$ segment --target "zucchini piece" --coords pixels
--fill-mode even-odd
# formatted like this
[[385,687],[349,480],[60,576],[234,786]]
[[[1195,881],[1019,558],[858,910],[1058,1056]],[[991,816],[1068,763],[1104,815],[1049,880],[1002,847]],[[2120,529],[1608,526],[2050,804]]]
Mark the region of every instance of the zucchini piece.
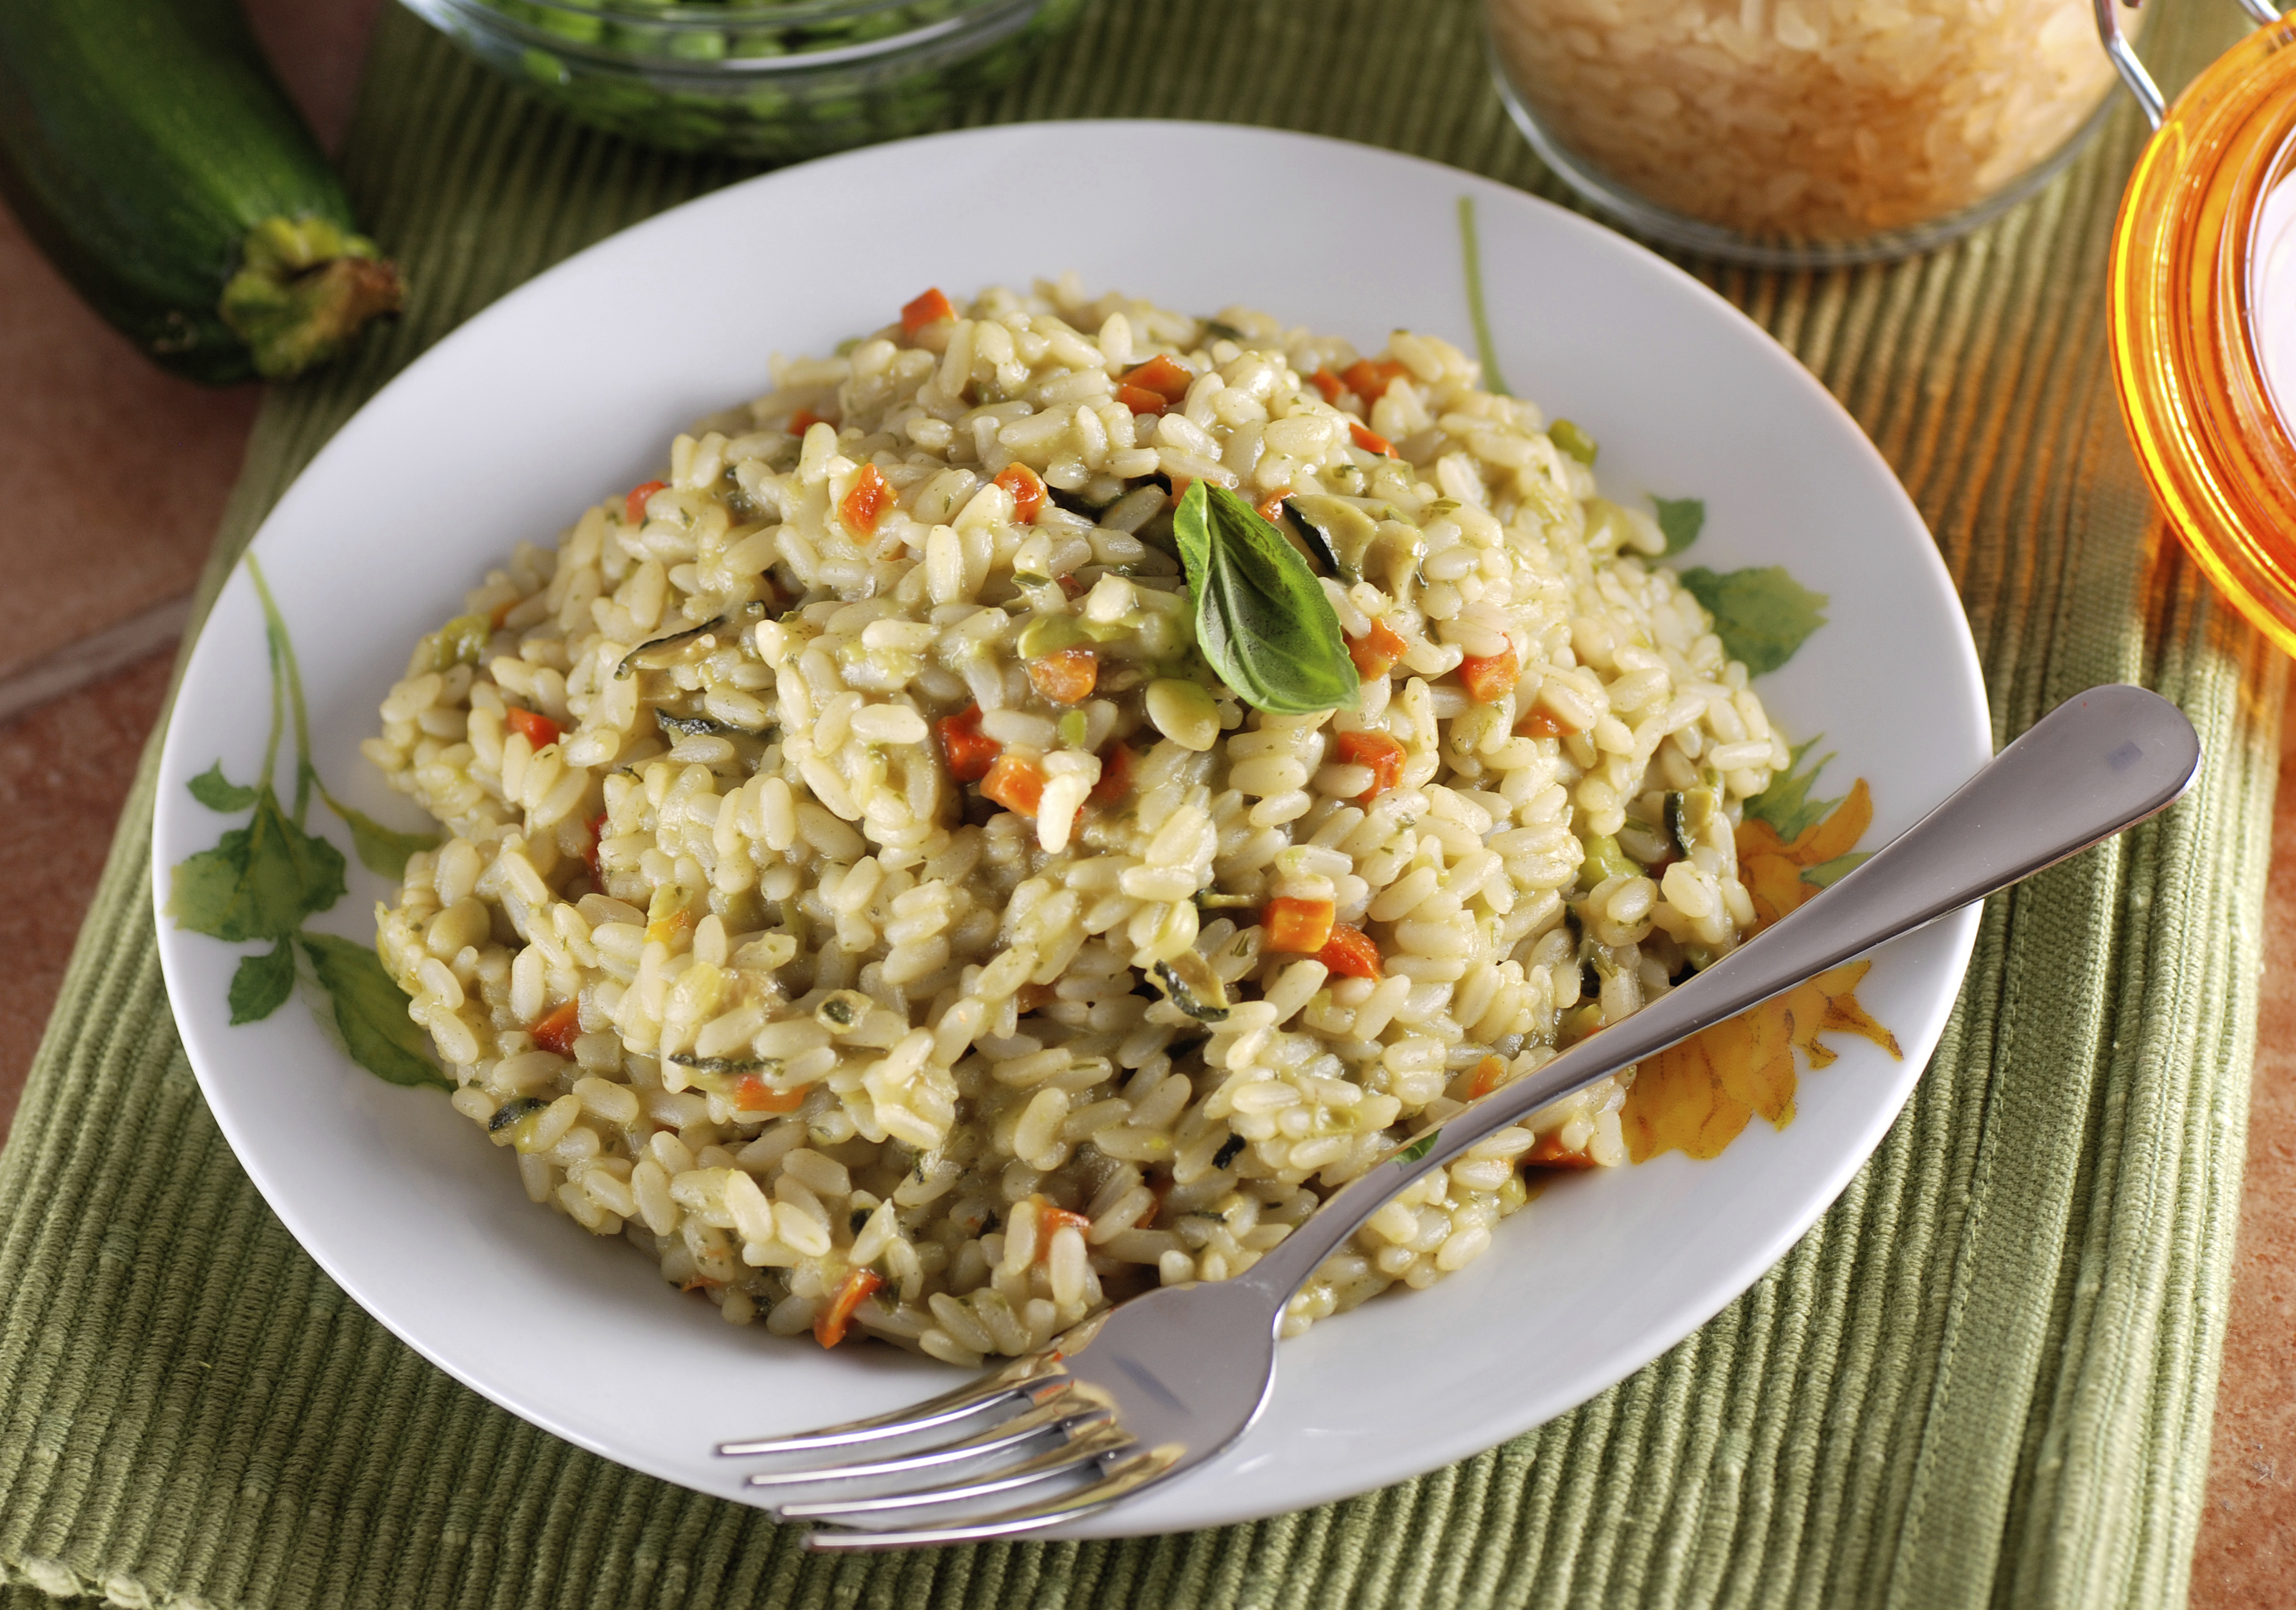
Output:
[[779,1071],[779,1063],[774,1060],[734,1057],[701,1057],[691,1053],[673,1053],[667,1060],[685,1070],[687,1086],[722,1097],[732,1097],[741,1077]]
[[425,658],[430,670],[444,672],[458,663],[480,665],[493,635],[490,618],[482,614],[466,614],[451,619],[445,626],[422,639]]
[[833,1035],[840,1035],[859,1025],[876,1005],[868,996],[854,990],[840,990],[831,993],[819,1003],[815,1011],[815,1020]]
[[1170,961],[1156,961],[1149,976],[1179,1011],[1201,1023],[1224,1022],[1231,1014],[1224,985],[1198,952],[1186,949]]
[[550,1104],[537,1097],[523,1097],[507,1101],[491,1115],[487,1126],[490,1134],[496,1133],[514,1124],[521,1119],[547,1107]]
[[1588,893],[1611,876],[1640,875],[1644,868],[1627,856],[1615,836],[1604,834],[1591,836],[1583,841],[1585,855],[1579,872],[1579,886]]
[[161,366],[209,384],[289,376],[348,351],[366,323],[398,311],[403,296],[397,270],[359,234],[341,184],[264,61],[234,0],[111,0],[103,4],[12,1],[0,6],[0,191],[40,250],[94,309]]
[[1318,552],[1329,572],[1349,585],[1361,579],[1361,564],[1378,532],[1375,522],[1362,508],[1341,497],[1329,495],[1300,495],[1284,498],[1283,507]]
[[1663,797],[1666,831],[1684,858],[1693,856],[1704,833],[1718,809],[1718,798],[1712,789],[1698,788],[1687,791],[1669,792]]
[[[636,670],[668,669],[706,635],[731,628],[737,638],[745,623],[764,618],[765,605],[754,601],[694,627],[676,631],[638,645],[622,658],[614,673],[616,679],[625,679]],[[665,659],[660,652],[665,650],[678,650]]]

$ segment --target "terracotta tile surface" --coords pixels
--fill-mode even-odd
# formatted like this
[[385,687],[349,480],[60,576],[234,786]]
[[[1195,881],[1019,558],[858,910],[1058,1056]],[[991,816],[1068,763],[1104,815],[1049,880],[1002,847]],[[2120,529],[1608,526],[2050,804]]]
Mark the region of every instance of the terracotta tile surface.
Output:
[[[217,393],[162,376],[79,305],[0,212],[0,567],[30,581],[0,592],[0,678],[189,587],[238,466],[257,395],[251,387]],[[2296,724],[2292,724],[2275,828],[2276,883],[2267,911],[2266,975],[2244,1200],[2210,1482],[2191,1591],[2194,1610],[2255,1610],[2296,1605]],[[0,911],[0,1135],[4,1137],[146,735],[165,694],[169,655],[160,653],[0,727],[0,817],[14,829],[0,850],[0,882],[15,896]],[[365,37],[382,0],[248,0],[251,20],[297,100],[331,148],[347,123]]]
[[97,683],[61,698],[0,729],[0,817],[12,830],[0,839],[0,883],[12,895],[0,908],[0,1130],[4,1135],[112,836],[113,824],[133,780],[140,752],[166,694],[173,646]]
[[2192,1603],[2196,1610],[2282,1610],[2296,1603],[2296,721],[2290,722],[2284,742],[2274,828],[2273,883],[2266,908],[2263,992],[2240,1227],[2206,1506],[2194,1565]]
[[288,89],[322,143],[331,152],[337,148],[348,126],[355,101],[357,80],[373,24],[385,0],[243,0],[250,21]]
[[251,385],[220,392],[160,374],[85,308],[41,258],[7,211],[0,211],[0,485],[7,490],[9,518],[0,522],[0,573],[29,579],[0,589],[0,677],[191,587],[238,468],[258,391]]

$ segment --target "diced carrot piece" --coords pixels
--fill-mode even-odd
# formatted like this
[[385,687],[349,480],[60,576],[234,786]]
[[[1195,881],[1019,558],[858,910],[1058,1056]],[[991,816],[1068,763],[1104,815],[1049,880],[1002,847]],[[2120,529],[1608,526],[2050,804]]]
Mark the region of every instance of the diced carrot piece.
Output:
[[894,491],[874,464],[864,464],[840,505],[840,514],[849,530],[862,535],[873,534],[883,512],[894,503]]
[[626,523],[634,526],[641,525],[645,518],[645,505],[653,493],[666,489],[667,483],[660,481],[652,481],[634,489],[626,496],[625,507]]
[[571,1057],[574,1040],[579,1036],[579,1008],[578,1000],[569,999],[552,1010],[532,1026],[529,1033],[538,1047],[562,1057]]
[[1469,656],[1464,659],[1458,669],[1461,683],[1472,698],[1480,702],[1495,702],[1511,694],[1521,678],[1520,660],[1510,647],[1499,654],[1487,657]]
[[1382,732],[1363,731],[1339,734],[1336,752],[1342,763],[1366,766],[1373,771],[1373,784],[1358,798],[1367,801],[1394,787],[1399,779],[1406,752],[1404,746],[1393,737]]
[[960,783],[976,782],[986,776],[1000,753],[1003,746],[980,731],[982,713],[976,703],[959,712],[940,719],[937,724],[945,760],[953,779]]
[[905,305],[901,310],[900,320],[905,336],[912,340],[926,326],[937,322],[955,317],[957,312],[947,297],[938,287],[929,289]]
[[1089,804],[1104,806],[1113,803],[1131,792],[1136,760],[1134,752],[1128,745],[1119,743],[1111,745],[1101,753],[1102,775],[1086,798]]
[[590,842],[585,852],[585,859],[592,884],[603,892],[604,885],[600,865],[600,850],[603,827],[608,819],[607,813],[600,812],[588,822]]
[[646,942],[669,944],[680,931],[693,927],[694,919],[689,910],[679,909],[668,916],[648,922],[645,932]]
[[1570,735],[1578,730],[1563,721],[1551,711],[1542,707],[1532,711],[1514,729],[1516,735],[1533,737],[1560,737]]
[[1599,1166],[1594,1158],[1584,1151],[1565,1149],[1559,1141],[1559,1133],[1540,1137],[1521,1160],[1522,1166],[1567,1170],[1588,1170]]
[[1365,680],[1386,676],[1408,650],[1406,643],[1381,620],[1374,620],[1365,635],[1348,639],[1348,648],[1360,678]]
[[1340,379],[1368,406],[1384,395],[1392,381],[1409,376],[1409,369],[1399,362],[1361,358],[1341,373]]
[[1014,505],[1014,519],[1022,523],[1033,523],[1046,496],[1045,483],[1028,465],[1016,463],[1008,465],[995,477],[995,484],[1003,488],[1012,496]]
[[1031,685],[1039,694],[1057,704],[1075,704],[1092,694],[1097,679],[1097,656],[1094,649],[1078,645],[1062,648],[1027,661],[1027,669]]
[[1349,924],[1334,923],[1328,941],[1315,957],[1334,976],[1378,980],[1383,976],[1379,949],[1367,934]]
[[1351,440],[1356,447],[1366,452],[1387,456],[1394,456],[1393,448],[1386,439],[1370,431],[1360,424],[1350,422],[1349,428]]
[[1335,405],[1347,388],[1341,378],[1326,367],[1322,367],[1308,377],[1311,384],[1321,393],[1326,402]]
[[1134,415],[1160,415],[1168,406],[1161,394],[1136,386],[1120,383],[1115,392],[1116,398]]
[[1089,1216],[1057,1207],[1039,1196],[1037,1200],[1037,1234],[1036,1261],[1041,1262],[1048,1261],[1054,1236],[1062,1228],[1074,1228],[1081,1233],[1088,1230],[1092,1221]]
[[816,423],[834,423],[808,408],[800,410],[791,416],[786,427],[787,434],[801,437]]
[[736,1086],[732,1103],[737,1112],[747,1113],[783,1114],[795,1111],[804,1102],[806,1092],[802,1089],[778,1090],[757,1075],[744,1075]]
[[1187,368],[1168,355],[1160,354],[1119,376],[1119,383],[1144,390],[1160,395],[1168,405],[1176,405],[1184,400],[1194,377]]
[[555,721],[544,714],[512,705],[504,710],[504,719],[514,731],[525,737],[537,751],[558,740],[562,730]]
[[1193,482],[1193,478],[1181,475],[1173,475],[1169,477],[1171,483],[1169,501],[1170,506],[1177,508]]
[[1257,505],[1257,511],[1263,519],[1272,523],[1276,522],[1283,511],[1283,505],[1286,492],[1280,490],[1271,495]]
[[1476,1066],[1468,1091],[1471,1100],[1489,1094],[1505,1081],[1507,1065],[1505,1060],[1496,1056],[1484,1057]]
[[839,1286],[828,1308],[816,1317],[814,1327],[815,1337],[824,1348],[833,1348],[845,1338],[850,1320],[860,1303],[884,1284],[882,1277],[871,1269],[850,1270]]
[[1046,777],[1037,765],[1008,752],[1000,754],[980,784],[982,795],[1021,815],[1033,817],[1039,808]]
[[1332,901],[1277,897],[1270,900],[1262,912],[1266,947],[1271,950],[1314,955],[1330,942],[1335,925],[1335,908]]
[[1072,574],[1067,574],[1057,578],[1056,581],[1065,597],[1072,601],[1083,596],[1088,590],[1082,579]]

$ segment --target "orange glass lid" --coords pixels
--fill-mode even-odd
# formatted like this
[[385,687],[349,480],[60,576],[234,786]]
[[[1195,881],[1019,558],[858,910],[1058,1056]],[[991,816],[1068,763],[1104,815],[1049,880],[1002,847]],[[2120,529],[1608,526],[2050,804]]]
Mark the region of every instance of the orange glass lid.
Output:
[[2118,35],[2108,32],[2107,47],[2158,127],[2132,174],[2112,242],[2110,327],[2116,382],[2125,417],[2147,479],[2179,537],[2226,596],[2287,652],[2296,650],[2296,23],[2276,19],[2238,43],[2168,107]]

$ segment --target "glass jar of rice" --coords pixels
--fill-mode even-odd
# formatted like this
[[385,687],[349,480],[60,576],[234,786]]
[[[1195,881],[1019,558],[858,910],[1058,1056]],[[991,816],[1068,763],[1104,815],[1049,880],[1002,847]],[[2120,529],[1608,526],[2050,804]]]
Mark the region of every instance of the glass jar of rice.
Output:
[[[1584,195],[1644,235],[1709,255],[1771,266],[1836,264],[1909,254],[1976,226],[2038,188],[2073,155],[2101,120],[2114,71],[2099,43],[2090,0],[1487,0],[1495,74],[1511,112],[1544,160]],[[2138,12],[2120,13],[2133,35]]]

